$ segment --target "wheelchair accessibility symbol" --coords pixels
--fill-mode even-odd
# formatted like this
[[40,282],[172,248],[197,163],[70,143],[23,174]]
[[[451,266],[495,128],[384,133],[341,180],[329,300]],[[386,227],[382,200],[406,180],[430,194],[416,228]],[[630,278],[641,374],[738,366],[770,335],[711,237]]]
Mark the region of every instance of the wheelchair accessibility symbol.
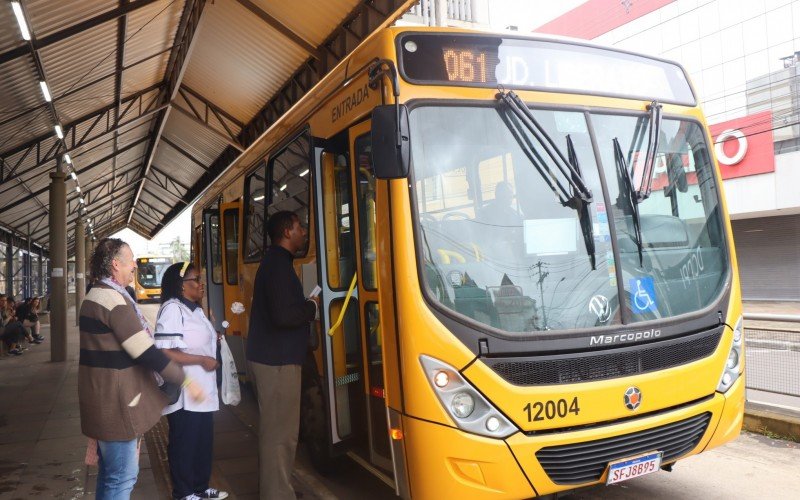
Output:
[[649,277],[642,277],[629,280],[629,288],[631,307],[633,313],[638,314],[642,314],[646,312],[657,312],[656,296],[653,278]]

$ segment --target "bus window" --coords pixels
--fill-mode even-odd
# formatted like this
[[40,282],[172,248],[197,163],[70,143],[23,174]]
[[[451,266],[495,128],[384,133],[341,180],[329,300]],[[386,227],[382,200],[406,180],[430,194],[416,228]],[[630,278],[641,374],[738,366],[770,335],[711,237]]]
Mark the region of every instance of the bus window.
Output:
[[211,277],[214,284],[222,284],[222,260],[219,217],[217,213],[210,216],[210,224],[211,226],[209,235],[210,239],[210,243]]
[[[279,153],[271,159],[269,170],[271,195],[267,212],[269,216],[279,211],[290,211],[296,214],[304,227],[308,227],[309,219],[310,175],[311,168],[310,145],[310,139],[308,133],[303,133],[290,143]],[[309,249],[305,248],[298,256],[305,255]]]
[[238,282],[238,234],[239,230],[238,225],[238,209],[229,209],[224,211],[225,225],[225,247],[227,268],[226,271],[226,280],[229,285],[236,285]]
[[264,214],[266,201],[265,185],[265,164],[261,163],[256,170],[247,177],[245,191],[247,195],[245,201],[245,233],[243,254],[245,262],[258,262],[263,255],[265,226]]
[[327,254],[330,262],[328,266],[328,283],[332,290],[342,289],[348,287],[356,270],[355,258],[354,225],[352,224],[351,191],[351,179],[347,156],[339,154],[333,160],[333,168],[327,169],[324,174],[323,187],[325,193],[323,203],[325,210],[325,225],[329,243],[329,248]]
[[362,252],[362,280],[365,288],[372,290],[377,289],[376,257],[376,250],[375,227],[376,223],[375,204],[375,178],[371,158],[371,136],[367,134],[356,138],[355,143],[355,148],[357,171],[357,181],[359,212],[360,241]]

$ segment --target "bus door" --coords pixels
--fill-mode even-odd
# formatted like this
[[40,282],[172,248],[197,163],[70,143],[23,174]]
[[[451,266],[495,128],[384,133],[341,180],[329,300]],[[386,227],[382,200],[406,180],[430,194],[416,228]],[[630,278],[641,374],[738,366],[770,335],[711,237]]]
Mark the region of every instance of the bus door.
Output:
[[392,471],[392,464],[385,395],[381,327],[379,316],[376,227],[376,180],[372,166],[370,127],[372,122],[367,121],[352,127],[349,132],[349,138],[352,190],[355,202],[353,208],[354,215],[358,277],[357,284],[359,300],[359,312],[362,353],[364,369],[364,388],[365,392],[370,461],[388,471]]
[[316,178],[318,192],[323,200],[317,206],[321,229],[319,239],[322,282],[325,371],[326,392],[332,444],[337,451],[350,451],[353,458],[367,464],[377,465],[387,471],[392,470],[383,394],[382,373],[375,265],[374,228],[374,202],[370,201],[375,184],[371,178],[371,168],[363,162],[364,147],[363,133],[369,141],[369,124],[352,128],[353,134],[343,133],[327,142],[326,148],[317,148],[316,153],[321,173]]
[[225,318],[225,306],[223,293],[223,273],[220,216],[218,209],[207,209],[203,211],[204,228],[202,232],[204,236],[203,244],[205,249],[206,262],[200,264],[205,266],[206,299],[208,307],[208,316],[213,319],[212,323],[218,331],[222,331],[222,322]]
[[232,202],[220,204],[219,214],[221,222],[222,259],[223,269],[222,277],[224,304],[224,319],[228,321],[229,325],[226,331],[228,336],[227,340],[237,366],[243,371],[245,366],[244,339],[246,320],[245,315],[250,313],[244,310],[243,299],[240,286],[239,257],[240,227],[242,204],[240,199]]

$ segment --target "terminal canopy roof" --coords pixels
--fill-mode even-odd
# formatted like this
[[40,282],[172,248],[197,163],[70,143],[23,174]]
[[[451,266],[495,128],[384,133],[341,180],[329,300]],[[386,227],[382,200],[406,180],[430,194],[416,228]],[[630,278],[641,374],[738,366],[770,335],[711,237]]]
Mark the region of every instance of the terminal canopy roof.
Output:
[[[146,237],[152,237],[189,204],[232,161],[370,33],[390,24],[414,3],[405,0],[20,0],[0,4],[0,225],[48,248],[49,185],[59,160],[67,174],[67,220],[70,228],[79,217],[89,221],[97,238],[127,227]],[[13,9],[16,2],[30,34],[26,41]],[[68,248],[75,235],[70,230]],[[60,125],[60,139],[54,126]]]

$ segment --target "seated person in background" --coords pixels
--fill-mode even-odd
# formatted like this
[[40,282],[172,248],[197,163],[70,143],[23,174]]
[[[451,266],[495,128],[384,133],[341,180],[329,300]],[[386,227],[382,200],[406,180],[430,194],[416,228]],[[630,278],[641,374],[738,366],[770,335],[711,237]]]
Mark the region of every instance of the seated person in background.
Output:
[[39,319],[40,304],[41,302],[39,297],[32,297],[25,302],[17,311],[17,316],[20,321],[22,321],[23,326],[31,332],[31,336],[35,343],[40,343],[45,339],[40,333],[41,326]]
[[21,355],[23,351],[22,342],[26,335],[25,329],[19,321],[17,321],[14,315],[14,309],[7,306],[9,302],[4,294],[0,294],[0,338],[7,348],[9,353],[15,355]]
[[513,205],[514,193],[513,187],[509,182],[501,181],[496,184],[494,199],[488,202],[482,209],[478,211],[477,218],[481,223],[504,227],[522,227],[523,217]]
[[483,237],[482,251],[496,259],[516,259],[521,258],[524,252],[523,235],[523,225],[524,219],[522,215],[514,205],[514,191],[512,186],[509,182],[501,181],[496,184],[495,191],[495,198],[484,205],[476,214],[476,220],[481,226],[481,230]]
[[16,318],[21,321],[26,330],[26,336],[29,342],[40,344],[45,338],[39,334],[40,329],[40,325],[38,317],[39,305],[39,297],[27,298],[16,308]]

